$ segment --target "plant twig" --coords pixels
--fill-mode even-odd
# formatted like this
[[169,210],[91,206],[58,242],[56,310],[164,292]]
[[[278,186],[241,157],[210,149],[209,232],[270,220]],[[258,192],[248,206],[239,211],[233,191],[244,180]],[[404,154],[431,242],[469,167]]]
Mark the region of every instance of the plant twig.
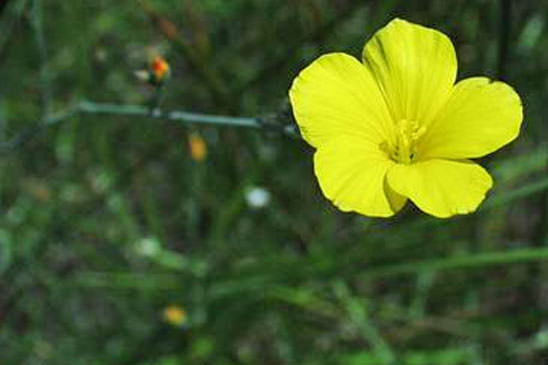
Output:
[[40,123],[31,126],[24,129],[8,140],[0,142],[0,152],[6,152],[20,148],[34,137],[46,129],[47,127],[55,125],[71,117],[77,112],[77,108],[73,107],[56,114],[54,114],[42,119]]
[[78,104],[78,111],[83,113],[92,114],[98,114],[117,115],[147,118],[162,119],[177,122],[197,124],[206,124],[242,127],[261,128],[259,118],[251,117],[234,117],[215,115],[195,113],[183,111],[165,111],[157,108],[150,112],[148,107],[137,105],[123,105],[104,103],[96,103],[85,101]]
[[0,152],[17,149],[48,127],[56,125],[77,114],[105,115],[157,119],[183,124],[194,124],[252,128],[278,132],[291,137],[298,137],[298,133],[288,114],[283,112],[264,117],[236,117],[220,115],[203,114],[179,110],[163,110],[158,108],[151,110],[147,106],[135,105],[124,105],[109,103],[97,103],[89,101],[82,101],[63,111],[44,118],[37,124],[23,130],[10,139],[0,143]]

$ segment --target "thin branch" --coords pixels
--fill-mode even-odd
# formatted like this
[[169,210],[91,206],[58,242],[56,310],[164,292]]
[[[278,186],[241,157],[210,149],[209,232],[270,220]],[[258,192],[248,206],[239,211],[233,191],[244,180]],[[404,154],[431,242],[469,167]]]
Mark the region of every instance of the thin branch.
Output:
[[19,132],[9,140],[0,142],[0,152],[6,152],[20,148],[34,137],[44,131],[46,128],[57,124],[68,119],[78,111],[78,108],[73,107],[52,115],[41,120],[41,122],[26,128]]
[[41,122],[27,128],[18,133],[8,141],[0,142],[0,152],[16,149],[20,147],[47,128],[58,124],[77,114],[120,116],[162,120],[183,124],[213,125],[217,126],[240,127],[259,129],[281,133],[291,137],[298,137],[298,133],[292,120],[286,111],[263,117],[237,117],[196,113],[180,110],[164,110],[157,108],[151,111],[148,107],[137,105],[124,105],[108,103],[97,103],[89,101],[82,101],[61,112],[42,119]]
[[249,117],[235,117],[195,113],[183,111],[164,111],[160,109],[154,109],[151,113],[147,107],[136,105],[123,105],[104,103],[96,103],[85,101],[78,104],[78,111],[83,113],[92,114],[102,114],[127,116],[168,120],[168,121],[198,124],[208,124],[241,127],[261,128],[259,118]]

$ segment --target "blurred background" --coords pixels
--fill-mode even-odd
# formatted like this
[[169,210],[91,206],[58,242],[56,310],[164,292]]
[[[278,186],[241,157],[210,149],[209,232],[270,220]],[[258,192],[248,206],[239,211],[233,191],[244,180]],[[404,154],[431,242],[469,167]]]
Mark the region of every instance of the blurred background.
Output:
[[[407,1],[309,0],[166,0],[119,1],[99,0],[4,0],[0,2],[0,141],[0,310],[0,364],[223,364],[544,364],[548,356],[548,295],[547,244],[548,196],[546,100],[548,85],[548,2],[532,0]],[[430,219],[411,206],[393,219],[379,220],[338,212],[320,193],[312,168],[312,149],[300,140],[279,131],[293,123],[286,103],[289,86],[299,71],[320,54],[340,50],[359,57],[366,39],[395,16],[440,29],[453,40],[459,59],[459,78],[483,74],[513,84],[525,101],[524,131],[517,141],[483,162],[495,176],[496,186],[477,214],[445,220]],[[162,108],[212,114],[269,117],[274,128],[261,129],[201,125],[124,115],[116,105],[148,105],[159,102]],[[148,69],[153,56],[163,56],[172,72],[161,88],[143,82],[134,72]],[[89,112],[62,114],[81,100],[114,104],[120,114]]]

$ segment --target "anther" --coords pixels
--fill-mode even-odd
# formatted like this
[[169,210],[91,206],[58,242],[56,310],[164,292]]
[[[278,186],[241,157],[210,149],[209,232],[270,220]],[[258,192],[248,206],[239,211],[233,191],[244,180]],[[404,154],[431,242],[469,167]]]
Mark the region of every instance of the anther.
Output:
[[426,130],[424,126],[421,126],[416,122],[404,119],[399,121],[395,127],[396,136],[394,140],[381,143],[380,149],[387,153],[395,162],[409,164],[413,161],[416,156],[416,143]]

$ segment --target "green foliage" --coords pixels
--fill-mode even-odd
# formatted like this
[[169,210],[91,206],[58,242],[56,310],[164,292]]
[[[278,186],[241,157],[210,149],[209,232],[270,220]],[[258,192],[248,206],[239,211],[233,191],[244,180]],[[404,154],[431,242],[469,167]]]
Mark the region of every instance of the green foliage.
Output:
[[[162,107],[222,115],[267,116],[284,109],[287,91],[295,73],[321,53],[344,50],[358,56],[366,38],[395,15],[438,27],[455,39],[462,76],[499,73],[499,42],[509,42],[504,78],[516,87],[525,100],[525,129],[518,141],[486,162],[496,179],[496,188],[476,215],[445,220],[428,219],[412,208],[392,220],[376,220],[338,212],[322,197],[313,175],[312,152],[303,142],[274,131],[180,124],[122,115],[79,113],[32,134],[19,149],[2,148],[0,193],[0,364],[395,364],[418,365],[489,364],[537,364],[545,358],[548,344],[544,320],[547,311],[546,286],[548,157],[546,115],[548,47],[545,21],[546,5],[533,1],[513,2],[508,40],[504,40],[500,21],[502,1],[354,1],[268,0],[146,1],[149,13],[136,2],[10,0],[0,15],[0,137],[5,140],[85,100],[146,106],[155,91],[135,78],[134,71],[146,67],[150,53],[162,53],[171,64],[172,76],[163,90]],[[189,318],[184,327],[168,325],[161,314],[169,305],[183,306]],[[193,159],[187,145],[190,133],[200,133],[209,151],[203,163]],[[247,195],[254,186],[266,189],[272,197],[265,207],[250,206]],[[177,39],[168,39],[151,19],[150,11],[177,28]]]

